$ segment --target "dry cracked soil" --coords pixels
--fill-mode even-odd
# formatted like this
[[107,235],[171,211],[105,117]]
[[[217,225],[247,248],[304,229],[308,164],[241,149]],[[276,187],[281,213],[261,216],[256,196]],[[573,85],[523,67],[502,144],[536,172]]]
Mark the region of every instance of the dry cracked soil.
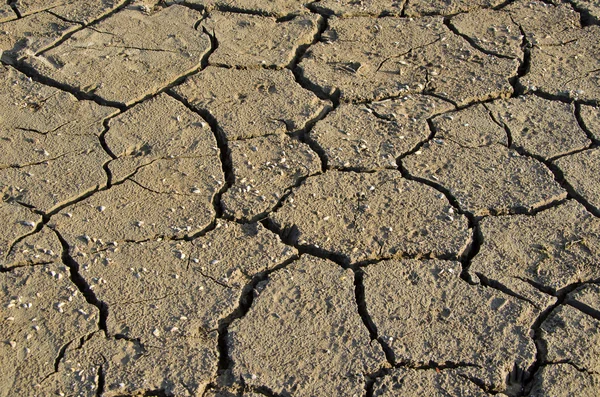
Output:
[[1,0],[0,11],[0,397],[158,397],[469,396],[540,397],[600,396],[600,4],[597,0],[129,0]]

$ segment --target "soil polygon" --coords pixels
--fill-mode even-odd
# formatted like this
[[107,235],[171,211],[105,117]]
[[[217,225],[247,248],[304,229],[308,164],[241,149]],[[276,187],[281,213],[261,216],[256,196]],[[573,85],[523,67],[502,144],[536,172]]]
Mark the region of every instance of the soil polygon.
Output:
[[331,172],[309,178],[299,187],[294,190],[282,207],[269,218],[288,238],[303,246],[310,246],[341,256],[345,262],[351,263],[374,259],[382,259],[406,255],[417,256],[436,256],[459,257],[468,246],[469,236],[466,217],[456,214],[444,196],[431,187],[404,179],[397,171],[386,170],[375,173]]
[[177,87],[174,91],[197,110],[207,112],[218,121],[219,128],[228,140],[234,140],[299,130],[304,128],[308,122],[319,117],[330,105],[296,83],[293,73],[288,70],[268,70],[264,69],[242,70],[208,67],[200,73],[190,78],[183,84]]
[[339,90],[342,99],[367,101],[414,93],[428,92],[462,105],[476,101],[509,96],[513,91],[508,79],[517,74],[518,62],[485,54],[473,48],[466,40],[453,34],[444,24],[442,18],[429,17],[416,19],[395,18],[391,17],[376,20],[360,17],[348,19],[330,18],[328,30],[323,33],[322,41],[312,46],[299,65],[305,78],[325,92],[332,94]]
[[342,269],[334,263],[306,255],[289,266],[270,275],[266,282],[259,284],[254,304],[249,313],[242,319],[234,322],[228,335],[227,343],[231,350],[234,377],[243,379],[246,385],[265,386],[276,393],[286,395],[293,391],[295,396],[330,395],[356,395],[364,390],[367,374],[375,372],[385,363],[385,357],[380,346],[371,340],[368,332],[361,320],[354,297],[354,276],[352,271]]
[[200,66],[201,60],[210,48],[209,36],[194,28],[197,21],[201,18],[201,14],[188,8],[175,5],[147,17],[139,8],[132,6],[120,11],[90,28],[79,31],[57,47],[51,49],[40,55],[24,57],[22,61],[43,75],[82,92],[95,95],[107,101],[125,104],[131,104],[157,92]]
[[391,260],[368,266],[365,270],[364,282],[366,306],[380,337],[393,353],[394,361],[399,363],[443,365],[449,363],[458,367],[456,371],[479,380],[492,390],[503,391],[506,379],[512,371],[526,371],[534,360],[536,347],[529,336],[530,328],[539,313],[531,304],[494,290],[471,285],[460,278],[461,267],[459,262],[431,260]]

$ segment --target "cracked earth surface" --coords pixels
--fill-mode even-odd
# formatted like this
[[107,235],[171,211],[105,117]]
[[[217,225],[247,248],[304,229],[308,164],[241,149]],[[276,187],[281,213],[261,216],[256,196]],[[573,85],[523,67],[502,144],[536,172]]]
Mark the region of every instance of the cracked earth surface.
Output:
[[376,396],[597,396],[600,391],[600,3],[595,0],[95,0],[7,0],[0,5],[0,396],[201,396],[205,397]]

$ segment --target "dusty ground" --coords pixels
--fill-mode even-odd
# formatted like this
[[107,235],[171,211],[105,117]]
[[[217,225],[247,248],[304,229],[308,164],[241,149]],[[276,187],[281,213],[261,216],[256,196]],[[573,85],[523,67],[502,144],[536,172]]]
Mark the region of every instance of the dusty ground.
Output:
[[597,396],[600,392],[600,7],[598,0],[540,1],[518,0],[147,0],[10,0],[0,5],[0,287],[0,397],[19,396],[382,396]]

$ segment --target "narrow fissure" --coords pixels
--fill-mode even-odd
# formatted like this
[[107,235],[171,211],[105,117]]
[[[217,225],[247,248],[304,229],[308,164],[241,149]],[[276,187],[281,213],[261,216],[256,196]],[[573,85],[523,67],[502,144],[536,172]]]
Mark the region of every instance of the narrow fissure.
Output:
[[108,145],[105,138],[110,128],[110,121],[114,116],[103,121],[103,130],[98,137],[101,146],[108,156],[109,156],[113,159],[106,162],[102,166],[105,172],[107,177],[106,188],[109,189],[112,185],[112,173],[109,166],[111,161],[118,158],[112,151]]
[[233,169],[231,154],[226,137],[220,128],[217,121],[212,114],[206,110],[193,107],[187,100],[171,90],[169,90],[165,93],[184,105],[191,111],[199,115],[208,123],[215,138],[219,150],[221,166],[225,181],[225,182],[219,191],[213,196],[213,205],[217,218],[224,218],[223,207],[221,203],[221,197],[228,189],[232,187],[235,181],[235,177]]
[[292,194],[294,190],[302,185],[308,178],[316,176],[322,174],[320,173],[310,175],[306,175],[298,178],[294,184],[286,188],[284,192],[273,207],[264,212],[253,217],[249,219],[230,219],[233,221],[240,223],[251,223],[259,221],[263,221],[267,219],[269,215],[275,212],[281,208],[285,203],[288,197]]
[[54,373],[58,373],[59,369],[59,365],[66,353],[66,351],[69,347],[74,341],[73,340],[66,343],[66,344],[62,346],[54,362]]
[[592,25],[596,25],[600,24],[600,20],[599,20],[594,16],[586,9],[577,5],[574,1],[570,0],[565,0],[580,16],[580,23],[582,27],[586,27]]
[[82,24],[82,26],[74,30],[67,33],[62,37],[50,46],[44,48],[36,53],[35,56],[39,56],[59,46],[71,38],[75,34],[89,26],[93,26],[106,19],[112,16],[118,12],[124,9],[136,0],[125,0],[124,2],[114,9],[103,15],[86,24]]
[[53,216],[64,209],[68,207],[76,204],[88,198],[96,193],[100,191],[106,190],[106,188],[100,188],[96,186],[87,191],[82,193],[75,197],[70,198],[66,201],[57,205],[42,215],[49,217]]
[[274,391],[269,388],[265,386],[260,386],[256,387],[247,387],[251,392],[268,397],[287,397],[287,393],[285,396],[274,392]]
[[572,156],[573,155],[595,148],[595,146],[593,143],[589,146],[584,148],[577,149],[567,152],[548,158],[546,161],[551,162],[553,162],[564,157]]
[[565,103],[570,104],[574,103],[581,105],[585,105],[597,107],[599,102],[592,100],[577,99],[576,102],[573,98],[569,97],[566,91],[564,95],[558,94],[554,94],[538,90],[528,93],[528,95],[534,95],[540,98],[552,101],[556,101]]
[[217,349],[219,354],[218,363],[218,374],[227,384],[227,380],[231,380],[231,371],[233,363],[229,354],[228,338],[229,328],[233,322],[246,316],[252,306],[254,299],[254,291],[260,282],[267,281],[270,274],[288,266],[299,258],[299,255],[294,255],[283,262],[265,271],[254,276],[249,283],[245,285],[240,296],[238,307],[229,315],[225,318],[219,321],[217,343]]
[[[87,100],[92,101],[102,106],[117,108],[122,111],[126,110],[127,106],[123,103],[106,100],[94,94],[85,92],[77,88],[64,83],[62,83],[47,77],[40,74],[34,69],[26,65],[20,64],[9,64],[9,66],[14,68],[31,79],[36,82],[68,93],[74,96],[78,100]],[[3,59],[1,63],[6,63]]]
[[[398,161],[398,168],[404,178],[427,185],[433,188],[443,194],[453,208],[455,209],[457,213],[466,217],[468,222],[468,226],[472,231],[472,235],[469,244],[458,259],[460,261],[462,270],[460,276],[463,280],[472,285],[475,284],[469,272],[470,267],[473,259],[479,252],[483,241],[483,236],[480,229],[479,218],[467,211],[462,210],[457,198],[453,196],[451,192],[446,188],[438,184],[422,178],[412,176],[404,167],[400,158]],[[432,139],[435,135],[434,132]],[[433,126],[431,126],[433,132]]]
[[405,0],[405,1],[402,8],[400,15],[402,17],[406,17],[406,11],[408,8],[409,4],[411,0]]
[[496,117],[486,104],[484,104],[485,109],[488,111],[488,114],[491,120],[505,131],[507,140],[507,144],[506,145],[509,149],[513,147],[513,137],[511,132],[507,125]]
[[466,35],[460,32],[452,23],[451,18],[444,18],[443,22],[450,31],[456,35],[462,38],[469,43],[470,46],[479,51],[487,55],[494,56],[498,58],[509,59],[514,59],[514,57],[502,54],[487,50],[478,45],[473,39]]
[[108,306],[104,302],[99,300],[87,282],[79,272],[80,266],[71,256],[69,252],[70,248],[67,241],[64,238],[56,229],[54,231],[63,248],[62,257],[63,264],[70,270],[70,279],[84,297],[88,303],[96,307],[99,312],[98,326],[100,330],[107,332],[107,328]]
[[410,150],[406,152],[399,156],[396,160],[396,164],[401,164],[402,160],[407,157],[415,153],[421,149],[425,145],[431,142],[435,137],[437,132],[433,124],[432,119],[438,115],[426,119],[426,121],[430,132],[427,138],[423,140],[418,143]]
[[281,241],[285,244],[293,247],[301,254],[306,254],[334,262],[343,268],[350,268],[349,258],[343,255],[330,252],[312,245],[305,245],[299,244],[297,236],[298,236],[298,230],[295,225],[289,228],[282,228],[274,223],[271,219],[267,218],[260,221],[260,222],[264,227],[280,237]]
[[600,321],[600,311],[580,302],[572,300],[566,302],[571,306],[575,308],[589,316],[593,317],[595,319]]
[[[18,237],[14,240],[13,240],[9,246],[3,259],[5,260],[11,253],[17,244],[29,237],[40,232],[42,230],[46,223],[42,217],[42,221],[38,222],[35,226],[33,230],[23,235]],[[7,269],[2,266],[0,266],[0,271]]]
[[[211,46],[211,47],[208,52],[204,55],[200,62],[201,68],[202,69],[206,68],[209,64],[209,60],[211,55],[216,51],[219,46],[219,43],[215,33],[213,29],[212,34],[203,26],[202,27],[202,32],[208,36],[210,40]],[[185,79],[184,77],[182,81]]]
[[314,36],[312,41],[310,43],[298,46],[297,50],[290,64],[285,67],[293,71],[297,66],[311,46],[321,41],[323,33],[327,30],[328,26],[328,18],[321,15],[319,18],[317,31]]
[[513,291],[498,281],[496,280],[490,279],[481,273],[476,272],[476,275],[480,281],[482,285],[499,291],[503,293],[528,303],[540,310],[544,309],[538,306],[532,301],[524,296]]
[[600,144],[600,140],[597,139],[592,132],[588,127],[583,119],[581,112],[581,108],[582,104],[576,101],[575,104],[574,115],[578,123],[581,130],[585,133],[587,137],[592,143],[589,148],[597,148]]
[[[45,12],[64,22],[68,23],[77,24],[83,27],[86,25],[83,22],[69,19],[56,13],[52,11],[52,8],[42,11]],[[40,50],[40,52],[41,52],[47,49],[45,47]]]
[[[571,186],[566,180],[562,171],[555,164],[536,155],[530,153],[519,147],[512,148],[520,154],[520,155],[532,158],[542,163],[551,171],[557,184],[567,192],[567,197],[575,200],[585,207],[587,211],[597,217],[600,217],[600,210],[592,205]],[[556,200],[536,209],[537,213],[547,208],[551,208],[564,201],[565,200]]]
[[[572,198],[584,206],[589,212],[598,217],[600,217],[600,209],[598,209],[593,206],[578,193],[575,190],[566,180],[562,172],[553,162],[553,160],[562,156],[557,156],[551,159],[545,159],[540,156],[530,153],[523,148],[515,145],[514,144],[511,131],[507,124],[503,123],[504,128],[506,132],[509,144],[509,148],[516,151],[519,155],[531,158],[545,165],[546,167],[553,175],[555,182],[567,192],[567,199]],[[558,199],[549,201],[530,210],[515,211],[514,214],[535,214],[550,208],[552,208],[565,202],[566,199]],[[588,150],[587,148],[576,152]]]
[[572,367],[577,371],[584,374],[595,375],[596,375],[600,374],[596,371],[588,370],[579,366],[567,359],[563,359],[565,360],[549,361],[545,363],[540,367],[545,367],[551,365],[559,365],[563,364],[568,365]]
[[336,88],[331,90],[333,92],[325,92],[323,88],[313,83],[304,76],[302,71],[300,67],[296,66],[292,71],[295,77],[296,82],[303,88],[315,94],[319,98],[323,100],[330,100],[333,104],[333,110],[339,106],[341,94],[340,90]]
[[510,18],[513,23],[519,27],[519,30],[522,36],[521,50],[523,51],[523,58],[520,62],[519,66],[517,70],[517,75],[512,78],[510,82],[513,88],[513,93],[510,97],[517,97],[523,94],[526,88],[520,83],[520,79],[528,74],[530,70],[531,64],[531,52],[532,44],[528,41],[526,33],[522,26],[516,22],[509,13]]
[[[585,314],[595,319],[600,321],[600,310],[594,308],[586,304],[573,299],[567,299],[565,303],[575,308]],[[600,280],[595,280],[596,283]]]
[[444,195],[449,202],[451,206],[455,209],[458,214],[463,215],[467,218],[469,223],[469,227],[473,227],[475,222],[475,216],[469,212],[462,210],[459,203],[457,198],[453,196],[451,192],[446,188],[441,185],[420,177],[412,176],[408,171],[403,165],[401,160],[399,160],[397,165],[402,177],[406,179],[424,184],[433,188],[439,192]]
[[[532,389],[536,374],[547,362],[547,348],[546,344],[542,338],[542,324],[548,319],[555,309],[567,303],[568,294],[584,284],[579,282],[567,286],[552,295],[557,298],[556,302],[540,313],[532,325],[531,329],[533,333],[532,337],[536,347],[536,355],[533,364],[527,369],[522,383],[521,392],[518,396],[523,397],[527,396]],[[539,290],[544,293],[547,293],[547,290]]]
[[321,171],[325,173],[328,168],[328,160],[324,149],[309,135],[316,123],[326,118],[332,112],[339,107],[340,101],[339,91],[332,94],[328,94],[323,91],[304,77],[300,68],[299,63],[313,45],[321,41],[323,33],[328,29],[328,18],[322,15],[319,19],[319,24],[318,29],[311,43],[304,45],[298,47],[294,58],[290,64],[286,67],[291,70],[298,85],[314,94],[322,100],[327,100],[331,102],[332,106],[327,107],[315,118],[307,122],[302,130],[296,132],[298,139],[309,146],[319,157],[321,164]]
[[275,13],[266,12],[257,10],[251,10],[242,8],[231,5],[226,2],[218,2],[215,7],[215,10],[222,12],[241,14],[252,15],[266,17],[274,17],[279,19],[284,18],[290,17],[290,15],[278,15]]
[[468,376],[464,374],[460,374],[457,376],[460,376],[465,379],[472,383],[479,388],[484,392],[487,394],[494,395],[500,394],[501,393],[497,391],[490,388],[483,380],[476,378],[472,376]]
[[365,392],[364,397],[374,397],[375,387],[376,382],[381,379],[390,374],[390,368],[383,368],[374,373],[364,375],[365,379]]
[[104,393],[105,385],[105,375],[103,365],[100,365],[97,372],[97,386],[96,395],[97,397],[101,397]]
[[469,271],[473,260],[480,251],[481,247],[483,243],[483,235],[480,228],[479,221],[473,220],[474,224],[471,228],[472,232],[471,240],[468,248],[465,252],[462,258],[460,258],[461,266],[461,272],[460,276],[463,280],[472,285],[476,284],[473,279]]
[[326,172],[329,168],[327,155],[325,151],[317,141],[313,139],[310,133],[314,127],[316,123],[326,118],[328,114],[335,110],[337,107],[334,103],[334,105],[324,110],[319,116],[314,119],[307,122],[305,126],[302,130],[297,133],[297,137],[301,142],[307,144],[312,151],[316,153],[319,158],[321,165],[321,171],[322,173]]
[[362,321],[368,331],[372,341],[377,341],[385,354],[386,360],[392,367],[395,365],[395,357],[393,351],[386,342],[378,334],[377,328],[368,312],[365,293],[364,278],[365,275],[363,269],[354,269],[354,276],[355,298],[358,311]]

